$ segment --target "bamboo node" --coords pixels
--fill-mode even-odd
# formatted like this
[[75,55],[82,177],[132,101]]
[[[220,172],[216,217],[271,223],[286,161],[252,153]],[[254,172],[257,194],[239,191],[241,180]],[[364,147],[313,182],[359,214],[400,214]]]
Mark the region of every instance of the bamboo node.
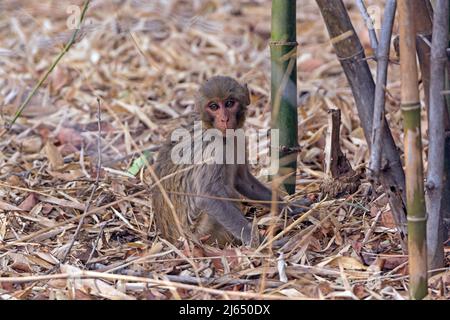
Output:
[[296,146],[290,147],[283,145],[281,145],[279,149],[280,153],[285,154],[283,155],[288,155],[293,153],[297,153],[301,152],[302,148],[300,146]]
[[428,214],[427,214],[423,217],[417,217],[407,216],[407,221],[410,222],[426,222],[428,218]]
[[428,191],[435,189],[436,187],[435,183],[430,181],[431,182],[427,182],[425,185],[427,190],[430,190]]
[[353,59],[358,56],[364,54],[364,49],[362,48],[361,50],[357,52],[352,55],[346,57],[342,57],[338,55],[337,56],[339,61],[344,61]]
[[288,41],[276,40],[272,40],[269,42],[269,46],[298,46],[298,43],[295,41]]
[[409,103],[401,104],[401,109],[404,111],[413,111],[421,108],[420,102],[416,102],[412,103]]

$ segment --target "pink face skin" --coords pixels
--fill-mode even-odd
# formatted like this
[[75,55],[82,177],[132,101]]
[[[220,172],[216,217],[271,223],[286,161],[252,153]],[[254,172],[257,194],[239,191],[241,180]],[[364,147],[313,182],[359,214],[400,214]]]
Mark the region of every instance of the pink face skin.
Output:
[[233,98],[229,98],[224,100],[215,100],[208,103],[206,107],[206,111],[213,120],[214,127],[219,130],[225,135],[226,129],[237,129],[237,113],[239,110],[239,102]]

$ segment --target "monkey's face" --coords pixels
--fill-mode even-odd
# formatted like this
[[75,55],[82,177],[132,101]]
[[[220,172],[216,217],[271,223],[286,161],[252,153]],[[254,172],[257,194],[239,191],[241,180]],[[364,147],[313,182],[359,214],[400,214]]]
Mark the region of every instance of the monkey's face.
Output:
[[227,129],[236,129],[242,127],[245,120],[245,111],[246,107],[250,102],[249,92],[247,86],[239,84],[235,79],[224,76],[215,76],[206,81],[200,88],[196,98],[196,109],[200,112],[203,124],[207,128],[215,128],[225,134]]
[[223,100],[221,99],[216,99],[208,102],[205,107],[205,113],[209,121],[212,126],[220,131],[225,134],[227,129],[236,129],[241,126],[242,108],[240,105],[239,101],[231,97]]

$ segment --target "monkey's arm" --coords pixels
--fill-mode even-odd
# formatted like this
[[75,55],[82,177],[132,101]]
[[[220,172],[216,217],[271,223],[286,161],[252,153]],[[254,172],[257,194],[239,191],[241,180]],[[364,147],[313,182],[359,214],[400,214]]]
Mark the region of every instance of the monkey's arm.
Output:
[[[243,165],[240,166],[238,174],[236,175],[235,186],[238,192],[246,197],[251,200],[272,201],[272,191],[264,185],[252,175],[247,166]],[[266,202],[261,204],[267,207],[270,207],[272,203]],[[278,196],[277,201],[282,201]],[[282,206],[282,204],[279,205]]]
[[[246,197],[251,200],[272,201],[272,191],[264,185],[252,175],[247,166],[244,165],[239,168],[239,173],[236,177],[235,185],[238,192]],[[310,205],[310,201],[306,198],[295,202],[296,205],[302,206],[306,206]],[[281,211],[287,206],[283,203],[278,203],[278,210]],[[299,213],[305,210],[299,207],[295,207],[294,213]],[[271,208],[271,202],[262,203],[263,206]],[[277,201],[282,201],[281,197],[278,197]]]

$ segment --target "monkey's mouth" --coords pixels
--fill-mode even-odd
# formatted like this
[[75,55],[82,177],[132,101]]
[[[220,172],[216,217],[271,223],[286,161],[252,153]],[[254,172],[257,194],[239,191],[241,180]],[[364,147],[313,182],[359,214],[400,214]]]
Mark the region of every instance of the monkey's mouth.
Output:
[[220,131],[224,137],[233,136],[235,135],[235,130],[237,129],[233,127],[227,128],[229,127],[222,129]]
[[224,136],[227,135],[227,131],[228,131],[228,135],[233,134],[236,128],[234,126],[230,125],[226,125],[224,126],[216,126],[216,130],[217,128]]

